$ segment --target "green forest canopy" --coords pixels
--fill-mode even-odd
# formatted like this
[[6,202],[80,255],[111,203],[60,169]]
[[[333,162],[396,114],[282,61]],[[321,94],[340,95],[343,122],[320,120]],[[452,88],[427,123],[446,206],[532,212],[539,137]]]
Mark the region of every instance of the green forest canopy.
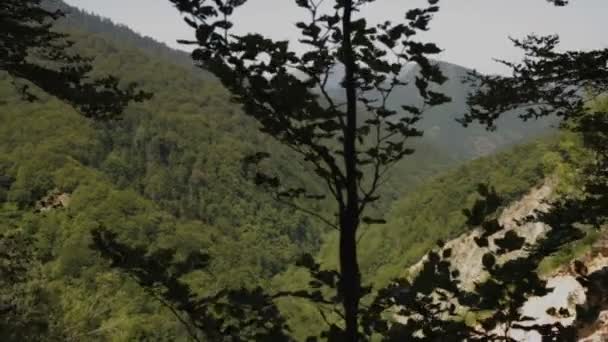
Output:
[[[193,76],[189,69],[152,56],[122,42],[108,40],[103,33],[91,34],[69,26],[69,31],[77,43],[75,48],[84,55],[99,56],[95,64],[97,72],[120,74],[124,82],[137,82],[156,95],[151,101],[129,107],[123,120],[113,123],[91,123],[61,102],[46,95],[39,102],[24,103],[5,75],[0,75],[0,96],[3,100],[0,120],[0,232],[16,232],[33,238],[41,264],[41,269],[32,271],[27,286],[29,296],[41,296],[45,306],[30,307],[31,311],[41,310],[52,319],[58,338],[124,341],[140,339],[185,340],[186,335],[170,313],[122,275],[112,270],[89,248],[91,229],[103,227],[116,231],[123,241],[152,248],[175,247],[185,255],[189,251],[203,249],[211,253],[212,264],[208,272],[190,275],[192,284],[200,293],[209,293],[228,286],[270,284],[291,287],[301,283],[299,272],[286,269],[301,253],[319,251],[324,264],[332,265],[334,256],[327,253],[335,242],[322,225],[306,216],[277,204],[242,176],[240,160],[260,145],[289,161],[290,153],[258,133],[253,122],[245,118],[229,100],[228,94],[212,79]],[[472,201],[477,182],[487,181],[497,185],[500,192],[515,198],[550,174],[557,161],[541,163],[553,155],[558,139],[549,138],[492,157],[479,159],[445,175],[431,178],[453,161],[431,146],[422,146],[428,153],[414,154],[416,168],[410,167],[407,161],[395,170],[388,198],[382,205],[391,209],[387,225],[370,227],[365,245],[361,247],[364,271],[380,282],[402,273],[406,266],[416,261],[439,238],[450,238],[463,231],[462,205]],[[41,212],[42,199],[53,193],[69,196],[68,207]],[[300,165],[287,164],[274,165],[293,182],[311,185],[312,180],[300,177]],[[0,326],[0,337],[16,333]],[[385,233],[389,230],[399,232],[396,238]]]

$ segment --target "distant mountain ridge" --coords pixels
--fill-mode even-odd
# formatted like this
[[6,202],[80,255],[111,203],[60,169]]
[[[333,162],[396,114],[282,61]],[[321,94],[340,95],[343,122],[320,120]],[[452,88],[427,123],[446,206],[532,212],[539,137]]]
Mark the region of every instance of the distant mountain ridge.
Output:
[[[443,73],[448,79],[443,85],[432,88],[452,98],[451,102],[428,110],[418,126],[425,132],[421,142],[432,144],[458,160],[466,160],[491,154],[506,147],[525,142],[535,137],[553,132],[551,120],[535,121],[523,123],[516,115],[504,115],[498,122],[499,130],[490,132],[480,125],[473,124],[466,128],[456,121],[467,112],[466,97],[476,88],[464,80],[472,70],[458,65],[443,61],[437,61]],[[60,0],[45,0],[45,5],[51,8],[64,10],[68,16],[62,21],[65,25],[75,27],[96,34],[103,34],[116,41],[121,41],[138,48],[152,55],[166,60],[172,63],[192,69],[194,73],[205,78],[214,78],[209,73],[194,66],[189,53],[174,49],[150,37],[143,36],[124,25],[114,23],[112,20],[80,10]],[[421,104],[421,99],[413,85],[419,69],[417,66],[404,68],[403,80],[409,81],[410,85],[399,89],[389,98],[389,106],[400,109],[402,104]],[[344,73],[338,67],[330,81],[333,96],[341,97],[343,92],[339,84]]]
[[[424,136],[420,141],[432,144],[459,160],[466,160],[488,155],[513,145],[526,142],[540,135],[547,135],[554,131],[551,120],[524,122],[513,113],[506,113],[497,122],[498,130],[491,132],[479,124],[472,124],[465,128],[456,120],[462,117],[469,110],[466,101],[469,94],[476,90],[475,84],[465,81],[473,70],[452,63],[441,61],[436,61],[447,80],[444,84],[440,85],[431,84],[430,89],[451,97],[451,102],[427,110],[417,127],[424,131]],[[388,100],[388,106],[399,111],[402,105],[414,105],[420,107],[423,102],[414,84],[419,72],[418,65],[407,66],[401,77],[403,81],[407,82],[408,86],[397,88]],[[340,83],[343,73],[340,68],[336,68],[330,80],[331,95],[341,99],[344,95]]]
[[158,41],[151,37],[143,35],[135,31],[123,24],[115,23],[110,19],[91,13],[82,10],[68,4],[61,0],[43,0],[43,6],[50,9],[63,11],[66,15],[59,24],[80,29],[93,34],[102,34],[111,40],[123,42],[140,49],[154,56],[185,67],[194,67],[191,55],[187,52],[175,49],[168,46],[164,43]]
[[[505,113],[497,123],[498,129],[493,132],[487,131],[485,127],[478,124],[472,124],[465,128],[456,120],[462,117],[468,111],[467,98],[469,94],[477,90],[476,84],[466,81],[473,70],[448,62],[438,61],[438,65],[448,80],[440,86],[433,86],[434,90],[451,97],[451,102],[432,108],[425,114],[420,126],[426,133],[426,139],[455,154],[465,157],[476,157],[488,155],[509,146],[520,143],[526,142],[533,138],[553,132],[551,120],[523,122],[515,113]],[[416,68],[411,70],[403,77],[411,84],[407,88],[399,90],[392,98],[395,106],[405,100],[411,103],[421,103],[422,99],[418,95],[413,82],[418,72]]]

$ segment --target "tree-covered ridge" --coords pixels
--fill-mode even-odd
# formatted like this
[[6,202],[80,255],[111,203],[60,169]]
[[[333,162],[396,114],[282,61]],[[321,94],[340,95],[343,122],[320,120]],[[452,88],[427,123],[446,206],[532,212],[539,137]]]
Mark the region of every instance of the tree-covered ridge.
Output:
[[[248,127],[249,123],[237,117],[237,111],[222,94],[222,90],[212,83],[206,86],[208,97],[198,101],[189,96],[188,89],[200,89],[200,85],[179,68],[147,57],[134,50],[123,50],[98,37],[84,35],[80,37],[77,48],[85,54],[97,54],[107,56],[97,62],[97,72],[102,73],[106,70],[117,70],[126,79],[139,79],[146,82],[149,90],[155,92],[156,98],[148,103],[132,107],[120,122],[100,124],[86,128],[73,128],[78,122],[86,127],[86,123],[67,119],[66,129],[81,133],[65,142],[79,152],[77,160],[106,173],[118,187],[132,189],[158,203],[177,216],[200,219],[209,223],[224,222],[220,227],[232,230],[246,214],[233,215],[222,209],[229,207],[237,213],[239,201],[244,206],[243,210],[251,215],[258,210],[254,199],[260,193],[240,175],[240,160],[247,152],[248,147],[243,141],[258,141],[258,145],[268,143]],[[13,128],[21,124],[18,120],[28,120],[28,127],[37,128],[38,137],[29,132],[20,136],[25,141],[34,138],[44,142],[49,133],[57,144],[62,144],[66,133],[56,118],[47,119],[15,113],[9,124],[3,126],[7,133],[3,135],[9,145],[25,147],[15,136],[20,131]],[[22,204],[32,204],[52,188],[48,184],[17,201]],[[20,106],[19,110],[27,112],[36,110],[65,112],[66,108],[57,109],[41,103],[30,106]],[[57,152],[69,154],[73,150],[63,147],[55,147]],[[21,180],[17,173],[9,175],[17,179],[15,184],[20,184]],[[49,162],[44,169],[51,169],[57,166]],[[206,193],[206,203],[202,203],[202,192]],[[49,122],[50,127],[41,126],[45,122]],[[174,84],[178,92],[167,84]],[[218,194],[218,198],[211,198],[212,194]],[[47,133],[53,127],[60,128]],[[17,154],[19,150],[13,150],[11,154]],[[19,155],[27,156],[27,151]]]
[[[24,103],[17,92],[4,81],[2,91],[3,99],[0,172],[4,180],[0,192],[3,203],[3,231],[17,231],[34,239],[42,265],[44,281],[31,277],[29,281],[42,287],[54,312],[55,326],[63,328],[57,336],[76,338],[84,333],[99,340],[128,340],[141,336],[171,339],[186,337],[181,326],[160,305],[140,291],[134,283],[107,268],[89,247],[92,229],[103,227],[116,231],[124,241],[149,248],[174,247],[183,253],[204,248],[212,257],[208,275],[197,274],[195,289],[211,292],[230,285],[259,283],[281,272],[298,254],[315,250],[323,233],[316,222],[278,206],[241,176],[241,160],[251,149],[250,140],[278,151],[271,143],[250,129],[252,123],[238,115],[238,109],[230,104],[224,91],[213,83],[191,78],[186,71],[100,37],[73,30],[77,49],[84,54],[103,55],[96,62],[97,72],[113,71],[123,75],[126,81],[138,81],[155,94],[153,100],[129,108],[123,120],[115,123],[91,124],[61,102],[45,96],[41,102]],[[428,174],[419,168],[394,170],[397,180],[406,179],[402,189],[419,182],[440,168],[429,152],[420,154],[419,160],[432,166]],[[36,214],[37,203],[54,190],[70,195],[69,207]],[[202,87],[208,96],[197,100],[191,94]],[[286,169],[285,174],[298,175],[292,170]],[[401,192],[392,187],[396,197]],[[100,314],[99,307],[109,308]]]
[[[42,3],[45,8],[52,10],[60,10],[66,14],[60,19],[58,24],[63,27],[77,27],[81,30],[92,34],[101,35],[113,41],[120,41],[125,44],[168,62],[180,65],[187,68],[192,67],[193,63],[189,53],[169,48],[168,46],[153,39],[135,32],[132,29],[125,25],[118,24],[109,19],[97,15],[93,13],[89,13],[67,4],[61,0],[43,0]],[[200,75],[206,75],[206,73],[201,72]]]
[[[302,252],[316,252],[326,230],[314,219],[274,202],[268,195],[245,179],[242,159],[261,149],[271,151],[280,160],[266,166],[294,186],[319,187],[312,179],[301,176],[302,165],[293,162],[293,155],[258,133],[252,121],[244,118],[217,83],[189,75],[190,71],[131,48],[129,43],[110,42],[105,34],[95,35],[68,28],[77,41],[76,49],[84,54],[104,56],[96,61],[96,72],[102,77],[106,72],[119,73],[123,82],[139,81],[158,96],[149,102],[130,107],[121,122],[90,123],[57,99],[40,94],[41,102],[26,103],[4,78],[0,84],[1,111],[0,118],[0,249],[21,252],[16,254],[0,253],[0,276],[7,270],[10,277],[0,279],[0,315],[9,311],[11,320],[0,321],[0,338],[10,340],[186,340],[189,333],[157,294],[137,286],[133,279],[155,285],[150,279],[181,279],[202,303],[220,293],[245,301],[272,298],[254,289],[248,299],[231,290],[245,285],[252,289],[261,284],[272,290],[297,289],[309,283],[305,275],[291,270],[283,272]],[[551,173],[573,182],[566,184],[566,194],[577,185],[576,173],[567,162],[580,162],[577,138],[565,135],[516,148],[504,154],[476,161],[418,186],[421,182],[453,162],[433,146],[418,144],[416,153],[393,170],[393,180],[375,209],[379,214],[392,205],[387,226],[363,225],[359,242],[362,270],[375,287],[400,274],[430,248],[438,238],[449,239],[468,228],[463,209],[478,201],[475,191],[479,182],[494,184],[499,193],[510,201]],[[315,307],[291,299],[279,302],[298,339],[315,334],[311,326],[326,329]],[[210,321],[226,325],[233,336],[262,336],[235,332],[231,324],[239,325],[240,309],[218,303],[229,318],[201,315],[191,317],[204,329]],[[92,248],[105,236],[116,237],[123,252],[102,259]],[[123,273],[113,272],[106,261],[133,268],[150,267],[156,278],[146,278],[142,269]],[[319,254],[324,266],[333,266],[331,249],[336,240],[330,236]],[[329,203],[321,202],[309,209],[316,213],[331,213]],[[132,251],[142,259],[124,259]],[[270,316],[254,316],[257,325]],[[161,264],[152,261],[160,255]]]
[[0,41],[0,71],[10,77],[12,85],[18,89],[24,99],[31,101],[38,100],[37,92],[29,90],[33,87],[65,102],[85,116],[95,119],[104,120],[114,118],[123,113],[125,107],[132,101],[140,102],[149,98],[150,94],[137,89],[137,83],[120,83],[118,78],[109,74],[93,78],[92,71],[91,58],[81,55],[72,48],[73,43],[66,34],[54,29],[55,23],[65,15],[62,11],[45,9],[41,5],[41,0],[9,0],[3,4],[0,14],[0,24],[3,28],[3,34]]
[[[75,48],[83,54],[105,56],[96,60],[96,71],[100,73],[111,70],[124,76],[123,81],[139,79],[156,97],[150,102],[129,108],[122,121],[111,123],[90,123],[62,103],[42,94],[39,102],[25,103],[4,76],[1,85],[3,103],[0,123],[0,198],[2,202],[2,233],[18,233],[33,239],[38,251],[36,257],[42,264],[44,282],[30,277],[28,287],[37,282],[50,297],[59,313],[53,317],[64,331],[57,332],[58,338],[80,339],[82,334],[103,340],[131,340],[156,334],[155,328],[162,327],[168,341],[180,336],[181,327],[150,298],[140,293],[135,284],[108,269],[89,247],[92,229],[103,227],[116,231],[127,242],[148,247],[173,246],[183,253],[204,248],[214,257],[208,276],[198,280],[197,289],[208,291],[245,284],[257,284],[280,271],[290,260],[304,251],[315,250],[320,234],[308,219],[272,202],[241,175],[240,159],[250,150],[249,143],[270,144],[257,134],[250,123],[238,117],[221,89],[212,83],[205,85],[180,68],[90,34],[71,32],[77,43]],[[54,194],[68,197],[69,205],[40,213],[45,197]],[[198,101],[193,98],[192,89],[200,91],[202,86],[209,96]]]
[[[450,96],[450,101],[439,106],[428,108],[418,124],[424,133],[420,140],[435,146],[458,159],[472,159],[492,154],[517,144],[530,141],[539,135],[549,134],[554,132],[555,119],[536,121],[523,122],[515,115],[518,111],[514,110],[508,115],[503,115],[498,122],[500,129],[495,131],[487,131],[485,126],[477,123],[469,123],[466,128],[458,121],[468,110],[467,97],[478,89],[479,83],[470,79],[478,72],[461,66],[443,61],[437,60],[431,62],[437,65],[447,80],[441,85],[431,85],[430,90]],[[405,87],[396,89],[394,94],[387,99],[387,103],[397,108],[401,102],[419,105],[423,103],[423,99],[415,91],[415,80],[420,74],[420,68],[413,63],[400,74],[401,80],[409,84]],[[339,99],[344,99],[339,85],[344,71],[338,66],[333,72],[329,81],[331,95]],[[401,115],[406,115],[407,111],[400,111]],[[379,93],[374,96],[380,98]]]
[[[290,154],[259,134],[252,121],[240,115],[238,108],[230,103],[227,93],[214,81],[191,76],[190,70],[142,52],[121,41],[111,41],[103,34],[92,34],[73,27],[64,27],[75,42],[73,49],[85,56],[95,56],[95,75],[120,74],[122,82],[138,82],[155,95],[150,101],[128,107],[122,119],[115,122],[89,122],[64,103],[42,93],[39,101],[25,102],[4,74],[0,83],[2,110],[0,117],[0,200],[2,204],[2,233],[16,233],[37,245],[36,259],[43,271],[40,275],[28,275],[27,286],[39,285],[53,312],[51,325],[58,339],[78,339],[81,334],[102,340],[130,340],[144,336],[162,338],[154,327],[161,327],[166,340],[185,336],[182,327],[163,309],[127,278],[109,270],[90,248],[92,230],[103,227],[115,232],[127,243],[151,248],[175,248],[181,253],[203,249],[212,256],[207,276],[196,277],[196,290],[208,293],[228,287],[262,284],[285,269],[300,253],[317,251],[325,228],[313,219],[276,203],[242,175],[242,159],[261,146],[274,151],[281,159],[290,160]],[[402,166],[403,184],[389,187],[391,196],[382,205],[386,206],[412,184],[416,184],[452,162],[431,146],[420,146],[419,167]],[[310,179],[302,178],[299,164],[277,163],[274,167],[291,182],[315,187]],[[314,210],[326,210],[321,202]]]

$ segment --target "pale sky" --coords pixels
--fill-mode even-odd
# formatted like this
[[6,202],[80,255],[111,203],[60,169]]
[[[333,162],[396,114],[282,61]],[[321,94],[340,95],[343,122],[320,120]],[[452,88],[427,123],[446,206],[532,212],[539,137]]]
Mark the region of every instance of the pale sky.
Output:
[[[491,59],[496,58],[511,60],[519,60],[521,56],[508,39],[509,36],[522,37],[529,33],[547,34],[560,33],[563,49],[588,49],[608,47],[608,0],[571,0],[571,6],[555,8],[544,0],[441,0],[441,10],[436,16],[425,38],[436,43],[444,50],[439,59],[488,73],[501,73],[506,70]],[[175,40],[194,37],[192,29],[183,22],[168,0],[64,0],[69,4],[111,19],[115,22],[127,25],[137,32],[152,37],[173,47],[181,48]],[[294,0],[250,0],[234,17],[235,29],[241,32],[259,32],[276,39],[297,40],[297,32],[293,24],[303,18],[304,12],[294,4]],[[401,19],[409,8],[426,2],[422,0],[378,0],[366,8],[362,14],[371,22]]]

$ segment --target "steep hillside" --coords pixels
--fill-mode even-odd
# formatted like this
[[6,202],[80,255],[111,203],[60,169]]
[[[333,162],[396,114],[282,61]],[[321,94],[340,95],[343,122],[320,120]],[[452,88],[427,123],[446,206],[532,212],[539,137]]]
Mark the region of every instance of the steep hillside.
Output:
[[[539,141],[516,147],[496,155],[475,160],[435,178],[416,188],[415,192],[405,196],[394,203],[387,217],[388,224],[365,227],[362,233],[365,237],[359,244],[363,272],[381,283],[401,274],[407,265],[414,263],[441,239],[446,240],[454,237],[463,232],[466,227],[463,209],[470,207],[476,198],[477,185],[481,183],[495,186],[497,191],[508,199],[515,199],[540,182],[554,167],[553,162],[543,163],[547,155],[558,148],[560,139],[548,138]],[[321,260],[334,260],[334,256],[330,253],[335,247],[335,240],[322,248]]]
[[[230,287],[261,284],[281,271],[301,253],[317,250],[323,229],[307,217],[277,204],[242,175],[241,161],[245,155],[261,149],[272,151],[278,160],[294,158],[279,146],[261,135],[252,121],[245,118],[229,100],[225,91],[215,83],[192,75],[190,70],[138,50],[125,43],[70,27],[77,52],[96,57],[96,73],[121,75],[121,80],[138,82],[155,97],[148,102],[130,107],[121,121],[97,125],[84,119],[63,103],[42,94],[40,102],[24,102],[5,74],[0,76],[0,234],[20,234],[33,239],[38,251],[42,269],[39,275],[32,274],[27,287],[39,286],[56,312],[41,312],[62,329],[56,332],[59,340],[105,340],[126,341],[144,339],[176,340],[184,337],[183,329],[167,310],[127,279],[113,271],[89,248],[92,229],[103,227],[117,232],[121,240],[152,250],[162,247],[174,247],[182,254],[194,249],[209,252],[212,258],[208,274],[197,277],[194,287],[202,293]],[[298,164],[274,163],[278,172],[294,183],[304,183],[314,189],[315,183],[301,174]],[[54,203],[53,194],[69,200]],[[0,328],[3,333],[16,333],[15,329]],[[14,336],[8,340],[22,340]]]
[[[25,327],[13,326],[19,321],[2,321],[0,328],[0,339],[9,341],[42,339],[33,333],[38,326],[32,319],[39,316],[44,317],[43,325],[50,324],[52,330],[40,332],[48,340],[77,340],[85,336],[91,340],[130,340],[150,329],[141,323],[149,322],[178,337],[180,327],[130,281],[108,269],[90,248],[90,229],[105,225],[120,232],[125,239],[154,246],[170,239],[188,236],[187,241],[209,245],[209,239],[204,230],[196,231],[186,221],[181,222],[132,190],[121,190],[114,186],[108,177],[93,166],[103,160],[104,150],[93,127],[68,107],[51,99],[39,103],[25,104],[4,78],[0,83],[0,93],[6,102],[0,114],[0,174],[5,181],[0,192],[0,233],[21,236],[25,239],[31,239],[36,249],[36,259],[41,261],[41,269],[32,269],[25,284],[13,284],[25,288],[22,298],[28,304],[24,310]],[[66,207],[60,206],[40,213],[38,202],[54,189],[71,199]]]
[[[67,105],[42,94],[40,102],[25,102],[5,74],[0,75],[0,234],[17,234],[35,246],[39,268],[32,270],[23,286],[26,318],[42,316],[52,328],[45,340],[80,341],[187,340],[185,331],[170,312],[125,276],[115,271],[90,248],[92,230],[102,227],[116,232],[121,241],[153,251],[163,248],[175,248],[181,258],[190,251],[207,251],[211,257],[209,269],[186,276],[198,294],[209,294],[224,288],[261,285],[277,288],[297,288],[306,285],[305,278],[290,267],[301,253],[318,254],[325,265],[335,265],[336,237],[318,222],[301,213],[278,204],[243,175],[242,159],[250,153],[269,150],[274,157],[269,166],[288,182],[315,190],[323,189],[292,153],[258,132],[256,123],[244,116],[214,79],[192,68],[188,56],[101,18],[74,10],[57,1],[48,1],[49,6],[58,6],[73,13],[58,28],[72,34],[78,52],[95,58],[96,74],[117,74],[124,82],[136,81],[155,96],[148,102],[131,106],[121,121],[96,124],[81,117]],[[445,64],[449,95],[460,100],[449,107],[440,108],[423,123],[428,139],[416,143],[417,152],[395,167],[376,210],[389,213],[387,225],[363,227],[360,248],[365,281],[381,284],[401,273],[431,247],[438,238],[448,239],[464,231],[464,218],[460,211],[473,201],[477,182],[493,183],[501,193],[515,199],[555,169],[552,152],[561,148],[558,139],[546,139],[494,156],[478,159],[450,172],[445,171],[454,165],[524,140],[545,131],[543,127],[526,130],[517,123],[494,136],[479,127],[467,132],[452,120],[461,113],[465,89],[458,79],[466,70]],[[289,317],[306,316],[292,322],[298,335],[318,322],[310,307],[285,307]],[[0,340],[29,340],[18,334],[31,332],[31,326],[17,327],[0,322]],[[327,202],[310,202],[309,209],[331,216],[333,207]]]
[[[457,155],[465,157],[476,157],[489,155],[504,148],[529,141],[539,135],[554,131],[550,128],[552,120],[546,120],[523,122],[513,113],[505,113],[497,123],[498,131],[489,132],[479,124],[472,124],[465,128],[455,120],[467,112],[466,98],[475,89],[475,85],[466,81],[473,71],[457,65],[445,62],[438,62],[441,70],[447,78],[446,82],[434,90],[449,96],[453,101],[429,110],[422,121],[421,125],[427,133],[426,139]],[[417,97],[412,97],[414,86],[409,86],[399,91],[392,99],[408,99],[412,103],[420,103],[421,99]],[[415,68],[410,70],[403,78],[413,85],[417,72]],[[455,145],[453,141],[457,141],[460,143]]]
[[[12,146],[23,149],[35,142],[31,149],[36,150],[47,148],[46,140],[53,138],[59,145],[63,137],[81,154],[73,159],[106,175],[116,188],[135,191],[141,196],[153,201],[164,210],[179,218],[197,220],[216,227],[223,238],[229,236],[240,240],[242,229],[256,230],[262,229],[282,240],[286,235],[296,239],[298,246],[311,246],[317,243],[316,233],[307,230],[312,227],[304,216],[286,213],[241,175],[241,161],[244,156],[256,151],[252,146],[274,151],[278,158],[289,158],[281,148],[259,134],[254,124],[239,113],[238,109],[231,104],[222,88],[212,81],[199,80],[180,67],[165,63],[133,49],[110,42],[102,37],[73,31],[73,37],[77,40],[76,49],[87,55],[105,56],[96,60],[96,72],[118,74],[126,81],[136,81],[154,93],[154,100],[129,108],[124,118],[118,122],[91,126],[87,122],[70,120],[64,117],[70,111],[64,107],[52,107],[45,103],[34,103],[27,107],[17,100],[5,106],[3,114],[3,148],[14,161],[8,175],[17,179],[9,191],[9,198],[23,206],[34,203],[55,185],[49,181],[38,189],[17,195],[15,185],[28,181],[21,170],[30,162],[43,162],[26,158],[30,151],[20,151]],[[277,164],[282,174],[296,182],[301,178],[297,169],[287,169]],[[71,152],[65,148],[57,148],[53,151],[62,158]],[[36,176],[41,179],[42,170],[54,168],[52,163],[45,163]],[[295,221],[279,223],[276,218],[289,217]],[[76,124],[90,126],[86,130],[71,127]],[[271,269],[279,266],[270,266],[273,262],[260,260]],[[18,127],[30,127],[26,133]],[[44,113],[52,115],[52,119],[43,117]],[[301,179],[307,183],[314,187],[312,181]],[[66,120],[72,125],[59,125]],[[298,226],[301,231],[290,231]],[[274,253],[267,256],[275,258]]]
[[99,16],[93,13],[88,13],[67,4],[61,0],[43,0],[43,5],[47,8],[54,10],[61,10],[67,15],[59,21],[59,25],[66,27],[76,27],[80,30],[93,34],[101,35],[113,41],[119,41],[124,44],[170,63],[174,63],[192,70],[197,70],[199,75],[206,77],[211,77],[210,75],[193,67],[193,63],[190,54],[186,52],[173,49],[164,44],[157,41],[150,37],[144,36],[135,32],[127,26],[118,24],[113,22],[109,19]]
[[[537,140],[524,145],[514,147],[495,155],[477,159],[426,181],[415,189],[394,202],[386,218],[388,224],[364,226],[360,234],[359,246],[359,258],[365,283],[376,289],[383,287],[392,279],[408,274],[409,267],[418,262],[428,251],[434,247],[439,239],[446,241],[453,239],[467,231],[466,220],[463,209],[470,208],[478,197],[477,188],[480,183],[492,185],[508,202],[517,200],[536,186],[542,184],[547,177],[557,173],[566,181],[568,171],[564,161],[576,158],[580,144],[576,136],[560,135]],[[306,327],[323,326],[323,320],[314,307],[297,300],[281,302],[293,322],[306,322]],[[337,234],[329,233],[317,257],[323,266],[334,270],[337,266],[337,257],[336,252],[338,244]],[[308,279],[306,272],[296,268],[290,268],[287,272],[276,277],[273,285],[278,288],[299,289]],[[301,338],[311,331],[296,326],[296,335]],[[568,186],[567,182],[560,183],[555,191]]]
[[[151,101],[129,107],[122,120],[104,124],[87,121],[65,104],[43,94],[40,101],[30,103],[23,100],[7,76],[0,75],[0,234],[16,234],[34,242],[41,269],[27,276],[28,304],[40,299],[46,305],[26,306],[47,320],[57,340],[129,341],[134,340],[185,340],[185,332],[170,313],[127,278],[110,269],[91,247],[91,230],[102,227],[117,232],[122,241],[151,250],[168,247],[176,248],[181,255],[203,249],[212,257],[207,273],[192,275],[192,286],[200,293],[212,293],[218,289],[264,284],[283,271],[301,254],[318,250],[325,227],[306,216],[278,204],[244,177],[241,162],[246,155],[260,150],[272,152],[274,160],[269,166],[290,183],[316,189],[320,187],[303,169],[291,153],[258,132],[256,124],[241,113],[224,90],[213,80],[198,76],[161,44],[162,57],[155,57],[155,45],[128,30],[83,13],[77,13],[78,20],[71,19],[58,26],[72,35],[75,50],[84,55],[95,57],[95,74],[118,74],[124,82],[136,81],[155,95]],[[451,163],[451,159],[432,146],[421,146],[415,163],[399,165],[394,171],[401,173],[400,182],[388,187],[382,206],[387,206],[402,193]],[[18,333],[30,333],[33,329],[0,326],[0,339],[22,340]],[[322,202],[310,204],[317,212],[330,212],[332,208]],[[89,22],[95,34],[77,26],[78,22]],[[142,50],[133,46],[133,40],[143,42]]]

